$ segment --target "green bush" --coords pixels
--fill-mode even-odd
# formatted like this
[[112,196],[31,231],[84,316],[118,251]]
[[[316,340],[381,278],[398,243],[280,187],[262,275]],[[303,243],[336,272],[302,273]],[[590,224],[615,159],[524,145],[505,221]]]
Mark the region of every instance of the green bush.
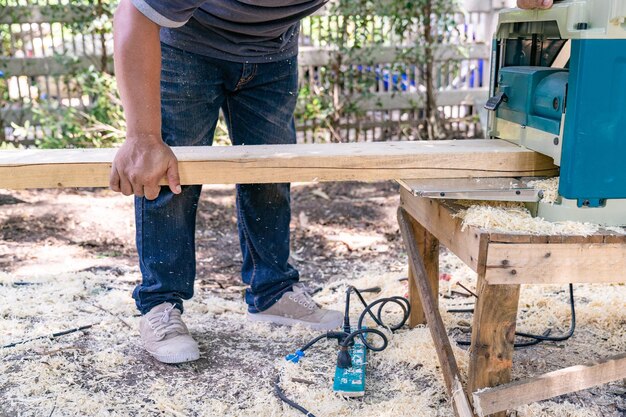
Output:
[[[87,70],[75,74],[78,96],[88,98],[89,104],[84,108],[61,105],[58,101],[45,101],[35,103],[32,108],[34,116],[32,124],[41,126],[41,130],[35,140],[37,146],[41,148],[72,148],[95,147],[110,147],[119,144],[125,137],[126,126],[121,101],[117,92],[115,78],[109,74],[91,67]],[[21,128],[24,133],[30,130],[28,125]]]
[[[378,83],[383,70],[389,80],[417,67],[423,75],[424,103],[415,105],[415,110],[423,109],[421,120],[416,121],[416,128],[409,136],[425,139],[440,139],[448,136],[435,99],[436,91],[434,80],[435,64],[435,49],[442,44],[454,48],[449,42],[448,37],[455,29],[455,13],[458,9],[457,0],[335,0],[329,14],[337,16],[333,28],[318,28],[325,38],[331,39],[336,50],[332,55],[329,65],[318,70],[319,81],[303,87],[300,92],[299,104],[296,111],[297,121],[314,121],[318,129],[315,137],[338,142],[350,139],[339,132],[348,120],[365,120],[367,116],[362,107],[363,103],[375,97],[371,90]],[[395,62],[381,68],[375,64],[377,49],[389,40],[392,33],[403,43],[396,45]],[[353,128],[359,133],[358,123]],[[329,132],[320,136],[319,131]]]

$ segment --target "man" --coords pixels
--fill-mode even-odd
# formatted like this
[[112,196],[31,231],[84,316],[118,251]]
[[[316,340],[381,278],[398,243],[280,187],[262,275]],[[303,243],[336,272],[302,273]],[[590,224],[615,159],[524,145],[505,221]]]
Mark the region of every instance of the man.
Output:
[[[112,190],[135,196],[138,253],[143,280],[132,294],[143,317],[140,323],[141,338],[148,352],[161,362],[178,363],[199,359],[199,350],[182,319],[183,301],[192,298],[195,273],[195,217],[201,186],[180,186],[177,161],[169,146],[211,145],[220,108],[224,113],[234,145],[294,144],[296,140],[293,113],[297,97],[297,54],[299,21],[322,7],[328,0],[121,0],[114,19],[115,67],[127,122],[127,139],[116,155],[111,173],[110,186]],[[342,324],[341,312],[321,309],[298,284],[299,274],[289,262],[290,184],[237,185],[238,229],[243,260],[242,279],[248,286],[245,297],[250,320],[290,325],[300,323],[316,329],[332,329]],[[539,6],[540,1],[519,1],[525,7]],[[164,176],[170,187],[161,188],[158,184]]]

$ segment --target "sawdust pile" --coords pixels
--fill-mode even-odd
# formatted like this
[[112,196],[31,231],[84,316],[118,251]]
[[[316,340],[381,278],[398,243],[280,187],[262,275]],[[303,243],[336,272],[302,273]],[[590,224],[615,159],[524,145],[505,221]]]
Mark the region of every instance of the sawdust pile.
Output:
[[[201,347],[202,359],[192,364],[169,366],[157,363],[142,351],[136,329],[139,321],[129,292],[139,277],[135,270],[121,276],[85,273],[24,277],[0,275],[0,345],[94,323],[93,329],[53,339],[42,339],[0,351],[0,414],[10,416],[231,416],[244,417],[301,416],[274,398],[272,382],[277,374],[281,375],[285,393],[318,416],[452,416],[428,328],[404,329],[393,335],[387,351],[369,356],[367,394],[363,399],[349,400],[338,398],[331,390],[337,349],[331,342],[319,342],[299,364],[289,364],[282,358],[318,334],[301,328],[286,329],[264,324],[253,324],[246,322],[243,302],[226,300],[201,292],[186,307],[185,319]],[[548,345],[516,352],[515,378],[559,368],[567,361],[572,363],[626,351],[626,335],[622,328],[626,322],[626,286],[615,285],[602,287],[578,286],[579,331],[571,341],[561,345]],[[557,333],[567,330],[569,309],[564,288],[529,287],[523,290],[519,326],[524,331],[542,332],[548,325]],[[613,384],[591,391],[594,398],[569,397],[520,408],[516,416],[613,417],[623,385]],[[475,275],[454,256],[444,255],[441,270],[450,279],[441,281],[443,318],[454,339],[467,339],[471,314],[448,314],[444,309],[471,305],[473,298],[457,295],[457,281],[471,288],[475,285]],[[407,293],[406,283],[398,280],[404,275],[370,271],[357,280],[334,282],[316,296],[316,300],[326,306],[340,308],[343,304],[345,285],[361,287],[381,286],[381,293],[368,299]],[[467,371],[467,351],[454,347],[463,373]],[[354,302],[354,315],[360,311]]]

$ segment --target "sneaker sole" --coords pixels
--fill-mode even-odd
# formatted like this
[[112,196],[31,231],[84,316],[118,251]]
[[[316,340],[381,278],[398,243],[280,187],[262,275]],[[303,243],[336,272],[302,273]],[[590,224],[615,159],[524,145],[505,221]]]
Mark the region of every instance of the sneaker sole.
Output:
[[332,330],[340,327],[343,323],[343,318],[341,317],[334,322],[322,323],[318,323],[308,322],[301,320],[272,315],[257,313],[247,313],[247,320],[254,322],[267,322],[275,324],[292,326],[299,324],[303,325],[314,330]]
[[200,357],[200,353],[198,352],[184,354],[162,355],[155,354],[148,351],[150,355],[160,362],[170,364],[174,364],[190,362],[198,360]]

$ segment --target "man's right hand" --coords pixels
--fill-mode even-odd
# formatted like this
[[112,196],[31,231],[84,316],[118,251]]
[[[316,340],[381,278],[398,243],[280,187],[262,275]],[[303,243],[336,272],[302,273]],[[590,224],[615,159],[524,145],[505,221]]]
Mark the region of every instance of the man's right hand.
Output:
[[118,151],[114,160],[110,176],[110,189],[128,195],[144,196],[148,199],[155,199],[159,194],[161,181],[165,176],[171,191],[178,195],[181,191],[177,160],[171,149],[161,139],[160,75],[161,69],[161,53],[159,37],[160,27],[144,15],[132,4],[131,0],[121,0],[114,16],[115,71],[126,118],[128,135],[126,141]]
[[553,0],[518,0],[517,3],[518,7],[524,9],[547,9],[551,8],[553,4]]
[[134,195],[152,200],[158,197],[160,190],[160,182],[165,176],[172,193],[179,194],[181,190],[177,159],[170,147],[163,142],[160,137],[151,136],[137,138],[129,137],[118,151],[113,162],[110,179],[110,187],[113,191],[121,192],[125,195]]

